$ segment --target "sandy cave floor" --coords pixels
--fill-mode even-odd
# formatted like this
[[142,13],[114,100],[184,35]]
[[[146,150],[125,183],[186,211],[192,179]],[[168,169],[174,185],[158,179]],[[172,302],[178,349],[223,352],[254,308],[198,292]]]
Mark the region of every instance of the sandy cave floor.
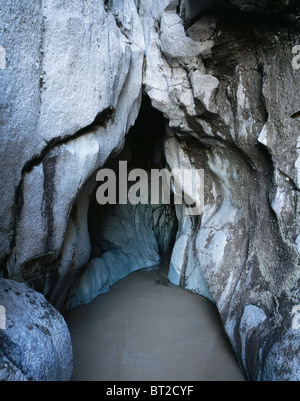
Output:
[[73,381],[241,381],[245,380],[237,363],[230,344],[226,336],[215,306],[205,298],[169,284],[162,272],[154,271],[139,271],[129,275],[111,287],[108,293],[98,298],[88,305],[82,306],[64,315],[70,331],[73,345],[74,361]]

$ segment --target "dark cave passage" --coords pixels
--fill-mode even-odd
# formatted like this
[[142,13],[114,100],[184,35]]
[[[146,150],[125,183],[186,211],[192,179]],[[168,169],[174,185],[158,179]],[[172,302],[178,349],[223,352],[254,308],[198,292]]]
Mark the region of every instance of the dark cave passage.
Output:
[[[150,224],[158,244],[159,253],[171,253],[174,244],[178,225],[177,222],[174,204],[174,197],[170,193],[170,204],[162,204],[155,205],[151,204],[150,194],[151,188],[151,172],[153,168],[159,170],[166,169],[167,165],[164,153],[165,126],[166,122],[162,114],[152,107],[150,98],[144,94],[140,112],[136,122],[127,135],[123,149],[117,157],[110,158],[104,167],[112,170],[116,173],[117,179],[117,188],[116,205],[99,205],[96,198],[95,193],[92,197],[89,212],[89,230],[91,235],[92,251],[91,257],[97,257],[102,250],[97,249],[97,227],[102,226],[99,220],[111,213],[114,214],[121,210],[127,211],[137,209],[142,213],[149,215],[151,221],[145,223]],[[128,198],[125,205],[118,204],[120,182],[124,177],[119,175],[119,162],[127,163],[127,171],[128,175],[134,170],[144,170],[148,177],[148,199],[146,204],[131,205]],[[128,181],[128,190],[133,187],[134,182]],[[135,227],[137,236],[140,234],[137,227]],[[167,222],[163,221],[167,216]],[[137,194],[140,196],[140,189]],[[152,212],[153,218],[150,217]]]
[[[88,224],[91,242],[91,252],[90,261],[85,268],[75,295],[77,306],[85,303],[64,315],[71,334],[74,351],[74,371],[72,380],[210,380],[244,380],[225,332],[217,310],[214,304],[203,297],[171,284],[168,278],[170,260],[178,229],[178,222],[174,205],[129,204],[99,205],[96,198],[97,187],[90,201],[88,216]],[[127,136],[125,146],[118,156],[110,159],[103,168],[109,168],[119,174],[119,161],[127,162],[128,172],[137,168],[150,172],[152,168],[163,169],[167,165],[164,154],[165,121],[161,113],[151,107],[150,99],[145,95],[138,120]]]
[[[110,249],[122,247],[122,229],[128,233],[130,227],[132,231],[129,236],[132,240],[132,243],[125,245],[121,251],[128,254],[140,254],[141,250],[136,246],[137,238],[141,238],[144,243],[143,249],[145,264],[142,268],[151,266],[151,260],[153,260],[153,265],[157,265],[157,250],[163,262],[164,270],[167,275],[166,261],[170,258],[174,243],[178,226],[172,194],[170,205],[150,205],[150,192],[148,198],[148,204],[131,205],[129,199],[127,204],[105,205],[99,205],[94,194],[91,200],[88,217],[88,223],[92,246],[91,259],[99,257]],[[160,170],[166,168],[166,162],[164,154],[165,121],[162,113],[153,108],[149,97],[144,95],[139,115],[135,124],[128,133],[124,147],[118,156],[110,159],[104,167],[112,169],[117,174],[117,183],[122,179],[119,175],[119,162],[126,162],[128,174],[135,169],[143,169],[148,175],[148,190],[151,190],[151,170],[156,169]],[[111,219],[114,220],[115,233],[109,232],[109,240],[105,228],[112,223]],[[136,224],[135,219],[138,214],[139,221],[143,220],[143,224]],[[151,244],[150,249],[145,245],[147,241]],[[133,184],[128,182],[129,190]],[[149,250],[145,256],[145,247]],[[157,240],[157,248],[154,244]],[[117,184],[117,193],[119,187]]]
[[[128,133],[123,149],[119,154],[110,158],[101,170],[113,172],[117,180],[110,183],[116,184],[116,201],[100,205],[97,194],[103,182],[99,182],[91,197],[88,212],[88,224],[91,246],[90,260],[86,266],[82,269],[75,285],[71,290],[68,296],[68,309],[72,309],[80,305],[88,303],[109,290],[110,286],[134,271],[147,268],[157,269],[164,265],[164,280],[168,275],[168,267],[178,228],[178,223],[172,194],[170,194],[170,204],[151,204],[151,170],[156,169],[160,171],[167,166],[164,154],[165,120],[162,114],[151,106],[151,102],[148,96],[144,95],[139,115],[135,124]],[[124,183],[124,172],[119,169],[121,164],[126,167],[128,194],[138,182],[129,181],[130,174],[135,171],[142,171],[147,177],[148,182],[146,198],[149,200],[145,203],[132,204],[129,199],[119,202],[120,185]],[[111,190],[107,177],[104,183],[108,188],[102,191],[106,194]],[[137,197],[141,196],[141,189],[137,189]]]

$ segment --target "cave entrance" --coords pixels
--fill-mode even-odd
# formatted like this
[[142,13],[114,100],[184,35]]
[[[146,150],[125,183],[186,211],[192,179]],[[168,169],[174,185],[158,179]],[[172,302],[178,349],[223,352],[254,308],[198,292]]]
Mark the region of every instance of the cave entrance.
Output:
[[[65,317],[69,328],[75,353],[73,380],[99,380],[103,381],[146,380],[209,380],[213,376],[216,380],[243,379],[226,336],[215,305],[201,296],[184,290],[176,285],[169,285],[168,275],[170,266],[170,259],[174,248],[179,226],[175,210],[174,200],[168,204],[115,204],[99,205],[96,197],[97,187],[89,203],[88,222],[91,244],[91,255],[90,260],[83,273],[76,297],[80,304],[88,304],[67,313]],[[140,112],[135,125],[128,134],[123,150],[116,156],[110,158],[104,168],[119,172],[119,161],[127,161],[129,170],[142,169],[149,173],[151,169],[165,169],[167,165],[164,155],[165,121],[163,115],[151,107],[150,98],[144,96]]]
[[[113,204],[99,205],[96,195],[99,186],[97,186],[90,202],[88,217],[88,223],[91,242],[91,250],[90,265],[97,265],[102,269],[101,280],[103,280],[101,293],[106,292],[110,286],[134,271],[147,268],[159,270],[162,281],[167,281],[169,264],[173,247],[175,242],[178,225],[175,210],[173,195],[170,193],[170,204],[132,204],[128,202],[124,204]],[[103,168],[115,172],[118,179],[120,162],[126,162],[128,173],[137,169],[145,171],[150,180],[152,169],[162,170],[168,166],[164,155],[165,121],[163,114],[153,108],[148,96],[144,95],[139,115],[135,124],[128,133],[123,149],[117,156],[111,157]],[[149,182],[148,188],[152,187]]]

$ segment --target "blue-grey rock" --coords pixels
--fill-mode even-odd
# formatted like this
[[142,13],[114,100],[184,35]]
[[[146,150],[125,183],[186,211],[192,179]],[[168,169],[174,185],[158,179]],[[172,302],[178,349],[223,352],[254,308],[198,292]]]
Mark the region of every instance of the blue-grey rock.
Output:
[[[180,2],[141,0],[141,15],[146,39],[147,67],[144,78],[145,87],[154,107],[164,113],[170,134],[165,145],[167,164],[184,167],[188,165],[205,170],[205,206],[201,215],[190,219],[183,214],[184,208],[176,207],[179,228],[172,255],[169,276],[172,282],[199,293],[213,300],[218,308],[226,331],[245,375],[250,380],[299,380],[299,329],[292,328],[293,311],[300,306],[299,285],[300,272],[299,233],[299,122],[295,117],[300,109],[299,93],[300,83],[296,46],[300,41],[299,28],[292,15],[287,18],[286,10],[293,14],[297,9],[295,2],[275,1],[185,1]],[[237,14],[229,9],[223,15],[221,3],[233,6]],[[277,13],[276,29],[270,22],[275,17],[267,14]],[[254,19],[248,11],[262,12]],[[219,11],[215,14],[207,13],[208,10]]]
[[90,302],[95,298],[107,292],[112,285],[134,271],[146,268],[157,268],[161,260],[160,253],[169,250],[174,236],[174,223],[177,219],[171,209],[169,210],[162,205],[153,206],[147,205],[110,205],[103,207],[93,204],[91,215],[92,219],[91,236],[92,246],[91,261],[86,265],[81,274],[70,290],[64,308],[68,310]]
[[68,328],[61,314],[49,304],[43,295],[31,289],[25,284],[16,282],[12,280],[0,279],[0,303],[5,312],[5,324],[0,331],[0,380],[5,381],[67,381],[71,378],[73,367],[73,354],[71,340]]

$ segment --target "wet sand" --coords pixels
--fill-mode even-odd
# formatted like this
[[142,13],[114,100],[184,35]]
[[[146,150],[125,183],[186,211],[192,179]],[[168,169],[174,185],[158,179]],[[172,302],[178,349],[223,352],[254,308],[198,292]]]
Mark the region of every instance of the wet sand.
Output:
[[244,379],[225,334],[217,311],[214,305],[202,297],[171,285],[165,285],[168,281],[158,272],[137,271],[111,287],[110,292],[98,298],[88,305],[82,306],[64,315],[70,330],[74,352],[74,362],[73,381],[232,381],[243,381]]

